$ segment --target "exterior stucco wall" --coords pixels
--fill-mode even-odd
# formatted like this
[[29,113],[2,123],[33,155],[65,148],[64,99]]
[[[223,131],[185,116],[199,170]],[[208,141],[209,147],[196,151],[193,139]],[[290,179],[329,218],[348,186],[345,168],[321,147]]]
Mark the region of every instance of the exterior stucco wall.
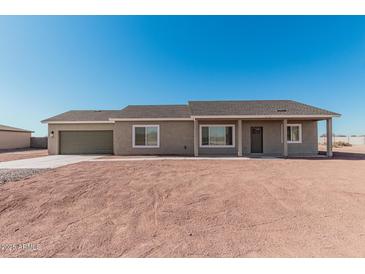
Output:
[[[243,149],[243,154],[249,155],[251,151],[251,127],[263,127],[263,154],[266,155],[280,156],[283,152],[282,129],[282,121],[277,121],[273,120],[271,121],[242,121],[243,137],[242,143]],[[304,120],[298,121],[288,120],[288,124],[302,124],[302,143],[288,143],[288,155],[314,155],[318,154],[317,127],[317,121],[312,121]]]
[[[281,156],[283,152],[282,129],[282,121],[278,120],[262,121],[264,120],[242,120],[242,145],[243,155],[251,155],[251,127],[263,127],[263,155]],[[296,121],[289,120],[288,124],[302,124],[302,143],[292,144],[288,144],[288,151],[289,155],[314,155],[318,154],[317,127],[317,121],[310,121],[306,120]],[[199,155],[237,155],[238,143],[238,123],[234,120],[229,121],[199,121],[199,126],[202,124],[235,124],[235,148],[201,148],[199,145]]]
[[[91,123],[89,124],[48,124],[48,152],[50,155],[59,154],[59,131],[75,130],[79,131],[84,130],[113,130],[114,126],[115,125],[111,123],[107,123],[103,124],[104,123],[96,124]],[[51,133],[53,130],[54,134],[51,138]]]
[[30,147],[30,143],[31,133],[29,132],[25,132],[5,131],[0,131],[0,148],[1,150],[22,148],[26,148]]
[[288,154],[293,156],[298,155],[314,155],[318,154],[318,132],[317,121],[288,121],[288,124],[302,124],[302,143],[298,143],[288,144]]
[[[115,122],[114,131],[114,153],[117,155],[193,155],[194,144],[193,133],[194,125],[192,121],[161,121],[143,122],[122,121],[118,122]],[[132,131],[133,125],[159,125],[160,129],[160,148],[133,148],[132,141]]]
[[[238,126],[237,120],[212,121],[208,121],[200,120],[198,124],[199,126],[199,155],[237,155],[237,151],[238,133],[238,129],[237,124]],[[235,129],[235,140],[234,147],[229,147],[225,148],[219,147],[200,147],[200,137],[201,139],[200,132],[200,125],[205,125],[208,124],[214,124],[225,125],[227,124],[234,125]]]
[[282,155],[283,149],[283,144],[281,141],[281,126],[282,122],[273,120],[274,121],[247,121],[243,120],[242,123],[242,131],[243,129],[242,137],[242,141],[243,155],[249,155],[251,152],[251,127],[263,127],[263,155]]
[[[68,130],[113,130],[114,150],[114,155],[187,155],[192,156],[194,153],[194,125],[193,121],[154,121],[144,122],[120,121],[113,124],[48,124],[48,148],[49,154],[59,154],[59,131]],[[276,120],[266,121],[242,120],[242,143],[243,155],[250,155],[251,149],[251,140],[250,131],[251,127],[259,126],[263,128],[263,154],[268,155],[281,156],[283,152],[282,132],[282,121]],[[296,144],[288,144],[288,151],[289,155],[314,155],[318,154],[318,150],[317,121],[294,121],[288,120],[288,124],[295,123],[302,124],[302,143]],[[160,125],[160,148],[133,148],[132,141],[132,131],[133,125]],[[200,120],[199,127],[203,124],[235,124],[235,146],[232,148],[201,148],[199,139],[199,155],[229,155],[236,156],[238,144],[238,125],[237,120],[211,121]],[[52,131],[54,132],[54,137],[49,137]]]

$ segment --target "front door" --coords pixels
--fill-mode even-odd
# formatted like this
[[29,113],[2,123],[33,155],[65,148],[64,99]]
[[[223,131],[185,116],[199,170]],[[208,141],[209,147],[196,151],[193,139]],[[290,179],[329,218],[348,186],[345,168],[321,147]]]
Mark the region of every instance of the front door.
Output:
[[251,153],[263,153],[263,127],[251,127]]

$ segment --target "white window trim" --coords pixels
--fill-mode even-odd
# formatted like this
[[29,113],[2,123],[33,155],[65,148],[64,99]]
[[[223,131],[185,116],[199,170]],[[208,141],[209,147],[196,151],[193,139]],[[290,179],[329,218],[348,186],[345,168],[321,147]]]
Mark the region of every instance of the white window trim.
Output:
[[[289,127],[298,126],[299,128],[299,140],[297,141],[293,141],[287,140],[287,143],[291,144],[296,143],[302,143],[302,124],[287,124],[287,128]],[[287,130],[286,129],[285,134],[287,134]]]
[[[204,148],[231,148],[235,147],[235,125],[233,124],[200,124],[199,127],[199,147]],[[202,142],[202,127],[232,127],[232,145],[203,145]]]
[[[137,124],[139,125],[133,125],[132,128],[132,147],[135,148],[159,148],[160,146],[160,126],[158,125],[146,124],[148,125],[141,125]],[[135,128],[144,128],[147,127],[157,127],[157,145],[136,145],[135,142]],[[145,135],[147,132],[146,130]]]

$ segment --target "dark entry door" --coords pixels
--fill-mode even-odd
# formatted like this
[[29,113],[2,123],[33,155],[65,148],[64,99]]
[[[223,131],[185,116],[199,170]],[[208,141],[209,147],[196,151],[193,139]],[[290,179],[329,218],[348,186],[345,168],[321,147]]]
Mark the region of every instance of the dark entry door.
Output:
[[263,153],[263,128],[261,127],[251,127],[251,153]]

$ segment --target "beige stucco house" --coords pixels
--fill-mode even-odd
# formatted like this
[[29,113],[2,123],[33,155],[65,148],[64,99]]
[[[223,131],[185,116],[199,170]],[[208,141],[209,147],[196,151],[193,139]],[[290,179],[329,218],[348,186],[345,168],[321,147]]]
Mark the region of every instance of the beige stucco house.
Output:
[[18,149],[21,148],[28,148],[30,147],[30,143],[32,131],[27,130],[8,126],[4,125],[0,125],[0,150]]
[[[121,110],[105,110],[69,111],[42,121],[48,124],[48,146],[49,154],[104,154],[127,155],[176,155],[197,156],[216,155],[235,156],[268,155],[276,156],[313,155],[318,154],[318,143],[317,122],[324,119],[327,123],[327,136],[332,136],[332,117],[340,117],[340,114],[294,101],[288,100],[261,100],[257,101],[190,101],[185,105],[131,105]],[[329,137],[327,151],[328,156],[332,156],[332,143]]]

